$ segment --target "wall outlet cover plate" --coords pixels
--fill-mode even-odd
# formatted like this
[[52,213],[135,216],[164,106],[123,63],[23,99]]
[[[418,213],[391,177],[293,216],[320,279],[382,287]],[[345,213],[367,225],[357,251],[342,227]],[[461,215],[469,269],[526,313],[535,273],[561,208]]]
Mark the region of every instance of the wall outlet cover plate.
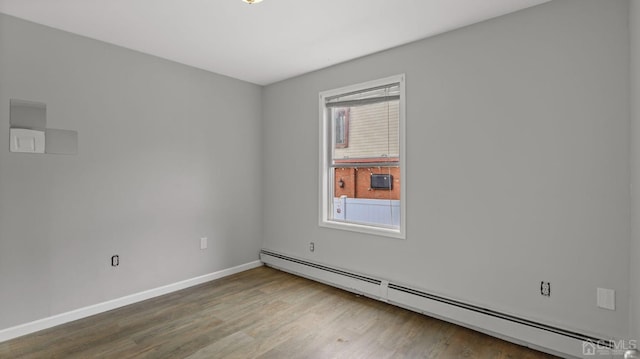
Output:
[[45,131],[40,131],[27,129],[11,128],[10,131],[10,151],[18,153],[45,153]]
[[597,288],[597,306],[604,309],[615,310],[615,291],[611,289]]

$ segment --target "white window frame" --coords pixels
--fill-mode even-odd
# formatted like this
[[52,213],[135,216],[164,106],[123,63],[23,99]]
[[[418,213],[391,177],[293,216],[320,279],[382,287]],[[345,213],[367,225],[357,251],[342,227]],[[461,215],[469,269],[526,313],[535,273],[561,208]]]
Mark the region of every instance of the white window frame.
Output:
[[[320,136],[319,162],[320,166],[320,184],[319,199],[320,207],[319,226],[323,227],[357,232],[400,239],[406,239],[406,148],[405,115],[406,111],[405,90],[405,74],[400,74],[394,76],[320,92],[319,96]],[[363,224],[332,220],[333,191],[334,179],[330,177],[332,172],[329,165],[332,140],[331,121],[325,102],[327,98],[339,95],[388,85],[399,82],[400,91],[399,110],[399,146],[400,158],[399,162],[400,170],[400,224],[398,229]]]

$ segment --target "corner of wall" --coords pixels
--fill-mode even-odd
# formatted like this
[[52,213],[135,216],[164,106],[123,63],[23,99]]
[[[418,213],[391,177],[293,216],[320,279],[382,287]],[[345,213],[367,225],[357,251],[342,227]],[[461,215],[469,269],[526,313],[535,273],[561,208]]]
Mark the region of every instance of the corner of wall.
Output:
[[631,311],[629,327],[630,337],[635,340],[640,339],[640,166],[638,162],[640,158],[640,99],[638,99],[640,82],[640,0],[630,0],[629,5],[630,55],[630,133],[631,152],[630,160],[631,185],[631,227],[630,250],[630,305]]

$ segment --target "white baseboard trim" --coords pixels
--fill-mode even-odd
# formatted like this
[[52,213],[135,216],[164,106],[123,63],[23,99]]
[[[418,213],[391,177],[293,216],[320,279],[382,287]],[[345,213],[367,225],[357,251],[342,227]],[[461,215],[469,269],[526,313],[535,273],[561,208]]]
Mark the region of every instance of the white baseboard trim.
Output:
[[251,262],[174,283],[114,299],[45,318],[8,328],[0,330],[0,342],[6,341],[12,339],[42,330],[87,317],[125,306],[173,292],[221,278],[261,266],[264,264],[259,260]]

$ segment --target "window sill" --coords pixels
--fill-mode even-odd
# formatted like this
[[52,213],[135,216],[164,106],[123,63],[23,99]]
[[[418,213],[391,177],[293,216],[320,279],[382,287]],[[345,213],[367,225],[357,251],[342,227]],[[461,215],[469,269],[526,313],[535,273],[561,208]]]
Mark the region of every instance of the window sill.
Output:
[[403,230],[391,228],[377,227],[360,224],[336,221],[322,220],[318,223],[320,227],[336,229],[367,234],[386,237],[397,239],[406,239],[405,235]]

